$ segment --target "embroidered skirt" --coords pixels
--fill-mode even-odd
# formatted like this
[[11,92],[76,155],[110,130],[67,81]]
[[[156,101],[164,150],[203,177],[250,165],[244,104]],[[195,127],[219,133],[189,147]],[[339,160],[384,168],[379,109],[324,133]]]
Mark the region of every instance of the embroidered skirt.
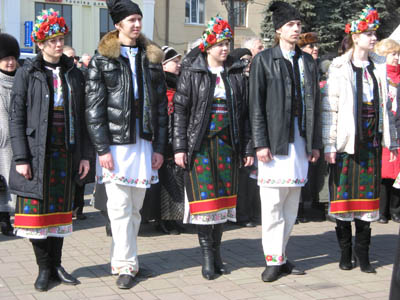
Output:
[[229,131],[229,118],[226,106],[226,100],[222,99],[215,99],[214,101],[209,130],[208,135],[203,141],[199,151],[195,155],[193,169],[189,172],[185,172],[185,187],[186,191],[185,212],[184,222],[195,224],[217,224],[226,222],[227,220],[236,221],[236,207],[238,180],[238,161],[231,145],[231,141]]
[[363,123],[365,141],[356,145],[354,154],[342,153],[337,153],[336,164],[331,166],[330,185],[330,203],[329,214],[338,219],[345,221],[351,221],[355,218],[370,222],[378,219],[379,215],[379,201],[381,177],[381,147],[374,137],[373,129],[375,125],[375,117],[364,118]]
[[72,233],[72,206],[74,191],[74,187],[72,175],[72,157],[71,153],[67,152],[65,145],[64,123],[63,112],[54,112],[53,117],[54,121],[50,130],[50,142],[45,156],[43,184],[43,199],[36,199],[17,196],[16,211],[14,225],[16,235],[23,237],[32,238],[43,239],[49,236],[58,237],[63,237]]

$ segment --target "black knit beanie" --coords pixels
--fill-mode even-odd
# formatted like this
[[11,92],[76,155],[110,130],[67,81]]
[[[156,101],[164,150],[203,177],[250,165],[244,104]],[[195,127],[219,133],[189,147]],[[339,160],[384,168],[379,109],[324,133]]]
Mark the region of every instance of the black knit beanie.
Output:
[[174,48],[167,46],[163,46],[162,49],[164,53],[164,58],[162,63],[164,64],[176,58],[181,56]]
[[20,55],[20,50],[19,45],[16,39],[12,36],[8,34],[4,33],[0,33],[0,59],[11,56],[15,57],[15,59],[18,59]]
[[110,15],[113,21],[114,25],[118,23],[125,18],[131,15],[136,14],[143,16],[142,12],[137,4],[129,0],[107,0],[107,6],[109,10]]
[[269,9],[272,13],[272,17],[275,30],[276,30],[280,28],[287,23],[294,20],[302,20],[301,16],[297,9],[296,9],[288,3],[281,1],[275,1],[270,5]]
[[231,57],[235,60],[240,60],[244,55],[248,55],[252,56],[252,54],[250,50],[246,48],[235,48],[230,54]]

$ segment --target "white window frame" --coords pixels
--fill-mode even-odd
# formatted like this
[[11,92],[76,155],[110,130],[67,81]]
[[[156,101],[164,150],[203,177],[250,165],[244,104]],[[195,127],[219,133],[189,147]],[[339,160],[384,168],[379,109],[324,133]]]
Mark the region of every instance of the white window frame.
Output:
[[[202,25],[206,24],[205,23],[205,0],[186,0],[185,3],[185,24]],[[196,15],[197,22],[192,22],[192,1],[196,1],[197,6]],[[204,6],[203,7],[203,11],[202,12],[203,16],[203,20],[200,20],[200,5]],[[189,5],[189,16],[187,16],[186,6]]]

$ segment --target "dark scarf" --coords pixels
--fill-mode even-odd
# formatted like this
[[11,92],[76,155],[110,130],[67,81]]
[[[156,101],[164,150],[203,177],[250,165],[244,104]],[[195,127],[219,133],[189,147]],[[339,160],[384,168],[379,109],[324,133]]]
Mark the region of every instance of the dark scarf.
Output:
[[[357,134],[359,142],[363,142],[364,140],[362,125],[362,121],[363,95],[363,68],[358,68],[351,62],[353,70],[356,74],[356,86],[357,108]],[[373,62],[369,60],[370,64],[366,67],[373,81],[373,103],[376,121],[374,130],[375,134],[374,141],[377,142],[376,140],[378,136],[379,112],[379,98],[378,83],[373,71],[375,67],[374,66]]]
[[177,83],[178,77],[178,75],[169,72],[165,72],[166,79],[166,83],[168,88],[176,90]]
[[303,114],[303,102],[301,90],[301,80],[300,75],[299,60],[302,55],[300,50],[296,46],[295,53],[293,60],[293,65],[289,60],[285,59],[284,60],[291,78],[292,84],[292,100],[290,128],[289,142],[292,143],[294,142],[294,118],[297,117],[298,121],[298,125],[300,136],[304,137],[305,135],[302,124]]
[[11,72],[10,72],[3,70],[0,69],[0,72],[8,76],[14,77],[16,73],[16,70],[15,70]]

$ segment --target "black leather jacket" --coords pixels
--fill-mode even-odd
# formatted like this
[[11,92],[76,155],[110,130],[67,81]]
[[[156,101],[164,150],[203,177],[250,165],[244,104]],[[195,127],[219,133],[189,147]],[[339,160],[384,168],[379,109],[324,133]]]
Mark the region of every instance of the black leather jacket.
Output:
[[[278,45],[273,48],[265,50],[256,55],[251,65],[250,76],[249,80],[250,86],[250,120],[252,128],[252,135],[255,148],[269,147],[273,155],[288,155],[290,131],[290,123],[292,116],[292,82],[281,50]],[[317,66],[311,55],[302,52],[304,67],[304,110],[306,149],[307,153],[311,154],[312,149],[322,149],[322,133],[320,103],[320,91],[319,87]],[[298,47],[295,51],[301,51]]]
[[[29,197],[37,199],[43,199],[43,180],[47,149],[50,142],[48,136],[49,121],[51,113],[51,94],[42,56],[40,52],[33,60],[28,59],[21,68],[17,71],[11,95],[10,114],[10,136],[13,152],[13,156],[9,184],[11,192],[24,197]],[[84,79],[82,74],[75,66],[72,58],[63,55],[60,60],[63,87],[64,101],[66,142],[67,150],[72,153],[73,160],[72,177],[78,178],[79,162],[83,159],[90,160],[93,156],[93,148],[88,137],[84,116]],[[28,180],[16,172],[16,164],[29,163],[32,171],[32,179]],[[70,145],[68,137],[69,129],[71,124],[68,115],[73,116],[75,143]],[[71,108],[73,113],[68,113]]]
[[[174,97],[174,129],[173,148],[175,153],[184,152],[188,154],[188,159],[189,169],[193,164],[193,156],[194,152],[199,150],[209,125],[212,104],[214,96],[216,77],[208,69],[204,54],[200,54],[194,57],[186,57],[182,64],[182,71],[177,86],[177,90]],[[251,141],[251,135],[248,117],[248,108],[247,104],[248,94],[248,89],[244,77],[242,73],[244,65],[239,61],[234,62],[229,55],[225,65],[225,71],[222,75],[227,92],[228,108],[231,124],[230,128],[233,146],[235,152],[244,156],[253,156],[253,147]]]
[[[134,144],[136,140],[136,110],[133,101],[133,85],[131,69],[127,60],[120,55],[120,43],[118,39],[118,31],[112,31],[105,35],[99,43],[98,52],[90,61],[86,86],[86,116],[89,134],[98,154],[102,155],[110,151],[110,145],[127,144]],[[165,79],[161,64],[164,52],[141,35],[138,40],[138,45],[141,56],[141,63],[142,76],[138,75],[139,92],[142,88],[142,96],[139,100],[139,133],[141,138],[152,142],[154,152],[164,154],[167,137],[167,103]]]

